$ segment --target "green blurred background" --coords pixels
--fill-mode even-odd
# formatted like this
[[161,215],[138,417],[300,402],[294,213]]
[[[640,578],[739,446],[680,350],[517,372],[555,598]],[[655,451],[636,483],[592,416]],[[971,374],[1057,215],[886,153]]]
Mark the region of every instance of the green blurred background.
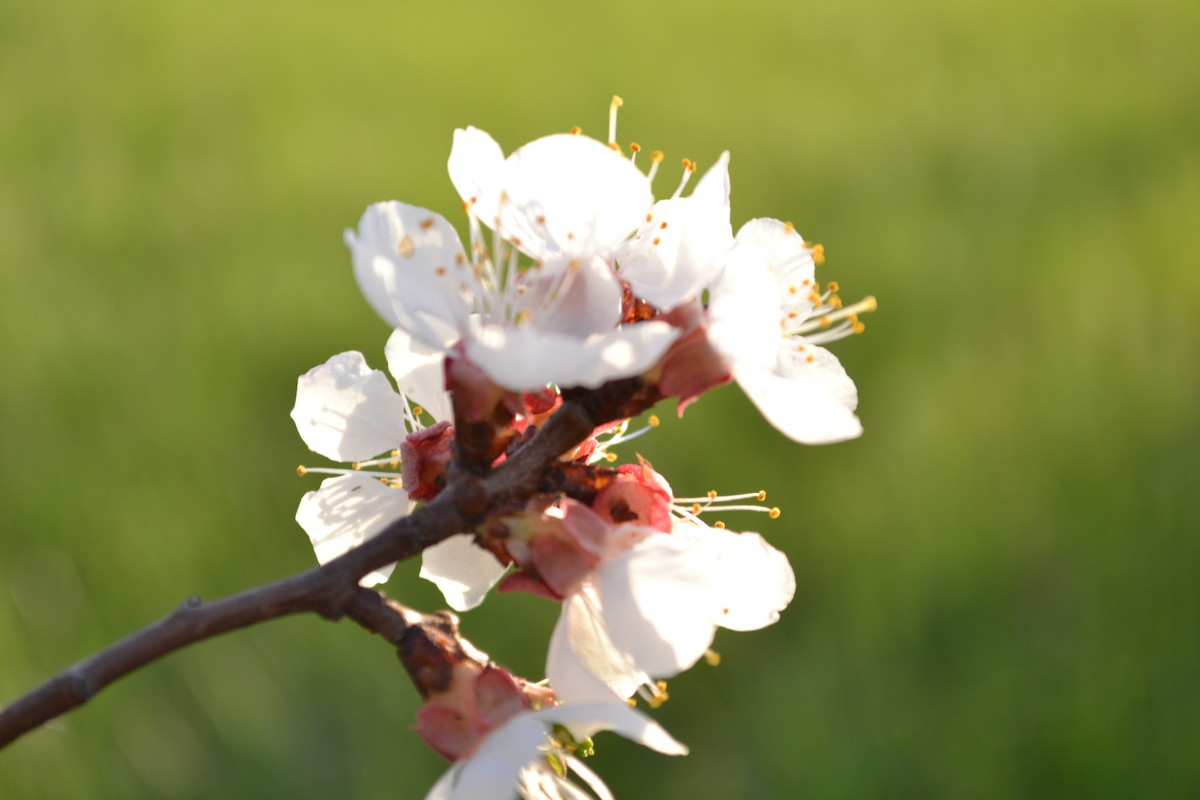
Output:
[[[694,755],[671,760],[602,736],[595,766],[622,798],[1047,798],[1200,796],[1200,423],[1200,248],[1200,5],[1188,0],[1136,3],[1107,0],[746,3],[715,13],[689,3],[482,4],[62,1],[0,5],[0,703],[198,593],[213,599],[310,566],[312,550],[291,515],[313,480],[296,478],[295,464],[311,460],[288,419],[297,375],[340,350],[360,349],[379,367],[387,331],[357,294],[340,234],[371,201],[396,198],[454,214],[458,202],[444,172],[453,127],[476,124],[509,148],[576,124],[603,138],[610,95],[624,96],[619,138],[707,164],[731,149],[734,226],[758,215],[785,218],[828,249],[823,278],[841,281],[844,297],[879,296],[865,335],[834,346],[859,385],[866,436],[850,444],[806,449],[778,438],[733,387],[711,394],[638,447],[685,494],[767,488],[783,518],[726,518],[732,528],[761,528],[790,555],[800,581],[796,602],[772,630],[717,638],[724,663],[676,678],[660,718]],[[410,730],[417,699],[388,647],[352,626],[298,617],[243,631],[177,654],[112,686],[89,705],[0,753],[0,798],[421,798],[444,766]],[[464,629],[499,661],[538,678],[555,609],[543,601],[507,595],[466,616]],[[387,589],[427,610],[439,602],[405,564]],[[669,193],[678,173],[669,167],[656,186]]]

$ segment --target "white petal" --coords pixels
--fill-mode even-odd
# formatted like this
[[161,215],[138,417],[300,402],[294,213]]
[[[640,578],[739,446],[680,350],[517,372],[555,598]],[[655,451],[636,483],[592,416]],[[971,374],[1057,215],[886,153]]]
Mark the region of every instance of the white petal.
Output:
[[[521,249],[537,260],[559,255],[596,255],[604,257],[638,225],[652,202],[649,180],[632,163],[598,141],[586,137],[562,134],[541,138],[520,148],[509,157],[503,182],[504,201],[501,205],[499,230],[505,238],[518,238]],[[494,228],[493,221],[481,216],[481,221]]]
[[407,331],[397,328],[390,336],[384,349],[389,369],[395,379],[400,390],[414,402],[421,406],[437,421],[452,419],[451,399],[445,388],[444,353],[441,349],[431,347],[412,337]]
[[[323,481],[320,489],[306,494],[302,499],[297,511],[296,520],[310,537],[319,563],[323,564],[359,545],[380,532],[389,524],[409,513],[408,495],[401,489],[385,486],[376,479],[365,474],[349,474]],[[368,587],[387,579],[393,569],[393,565],[371,573],[362,579],[361,584]]]
[[582,338],[598,333],[606,333],[616,328],[620,322],[622,307],[622,290],[620,282],[611,267],[601,259],[597,258],[588,262],[550,263],[534,273],[526,273],[527,298],[531,319],[538,329],[573,335]]
[[471,205],[474,213],[490,224],[495,217],[499,186],[504,170],[504,157],[501,147],[488,133],[473,127],[455,130],[452,148],[448,163],[448,169],[451,180],[463,201]]
[[753,244],[738,243],[730,250],[725,268],[710,287],[708,312],[708,341],[730,364],[748,364],[767,369],[774,369],[781,339],[779,295],[774,278],[768,269],[765,254]]
[[[438,780],[426,795],[425,800],[457,800],[456,787],[462,767],[462,761],[451,765],[447,770]],[[506,800],[512,795],[505,795]]]
[[[571,774],[583,780],[592,791],[597,800],[616,800],[610,790],[600,777],[579,759],[572,756],[566,756],[565,760]],[[590,800],[586,794],[581,791],[578,795],[586,800]]]
[[532,713],[523,713],[516,716],[506,724],[487,735],[467,761],[462,763],[452,793],[444,796],[458,800],[486,800],[493,798],[506,800],[514,795],[517,778],[523,767],[540,759],[540,749],[546,742],[546,725]]
[[404,403],[382,371],[370,369],[361,353],[350,351],[334,356],[298,379],[296,400],[291,416],[303,441],[313,451],[333,460],[354,461],[366,459],[399,446],[407,434],[404,424]]
[[558,698],[565,704],[623,702],[651,677],[631,664],[628,658],[614,647],[601,619],[594,589],[586,584],[580,590],[565,599],[548,648],[546,675]]
[[420,577],[434,583],[442,592],[448,604],[456,611],[466,611],[480,604],[487,593],[506,572],[507,567],[499,563],[493,555],[474,543],[474,536],[469,534],[457,534],[423,551]]
[[718,615],[713,621],[722,628],[743,631],[760,629],[776,622],[780,613],[793,599],[796,587],[794,573],[785,555],[770,545],[757,533],[739,533],[685,523],[677,524],[673,535],[690,538],[697,547],[703,548],[718,565],[719,581],[712,591],[718,599]]
[[595,576],[606,628],[615,646],[630,656],[638,668],[655,677],[669,677],[692,666],[712,644],[720,599],[713,593],[721,580],[719,564],[705,549],[692,547],[688,541],[666,534],[660,534],[648,538],[627,554],[601,566]]
[[584,339],[543,330],[531,325],[515,328],[491,324],[477,324],[467,342],[467,356],[501,386],[514,391],[532,391],[550,384],[566,387],[581,386],[595,388],[610,380],[628,377],[645,372],[655,364],[680,332],[664,322],[641,322],[622,326],[605,336],[594,336]]
[[789,286],[811,285],[814,278],[815,268],[811,252],[804,244],[803,237],[788,223],[769,218],[757,218],[749,221],[739,229],[736,239],[737,244],[753,244],[765,254],[770,269],[777,277],[780,288],[785,290]]
[[[747,395],[771,424],[791,439],[805,444],[823,444],[847,440],[861,435],[863,427],[853,412],[857,404],[857,393],[853,382],[832,353],[819,346],[805,345],[802,354],[790,346],[780,352],[778,365],[775,371],[753,367],[735,367],[735,377]],[[813,361],[806,361],[811,354]]]
[[617,256],[622,280],[629,282],[635,294],[661,309],[670,309],[698,296],[720,271],[733,240],[729,217],[728,153],[724,153],[702,178],[690,197],[657,202],[636,234],[618,249]]
[[369,303],[392,327],[406,329],[430,346],[444,346],[452,343],[456,332],[464,327],[469,308],[460,293],[460,284],[473,284],[474,278],[455,230],[444,217],[426,209],[394,201],[369,206],[360,221],[357,234],[347,234],[352,251],[355,276]]
[[545,722],[549,722],[568,726],[576,736],[590,737],[601,731],[612,731],[634,742],[668,755],[685,755],[688,749],[676,740],[651,718],[624,703],[567,704],[538,711],[532,715]]

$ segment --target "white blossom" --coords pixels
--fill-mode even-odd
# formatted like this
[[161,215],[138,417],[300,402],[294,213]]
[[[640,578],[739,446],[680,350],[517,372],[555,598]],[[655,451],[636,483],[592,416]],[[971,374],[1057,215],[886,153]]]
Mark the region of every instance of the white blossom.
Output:
[[[484,132],[472,128],[457,131],[449,165],[451,179],[464,198],[471,228],[470,248],[464,249],[450,223],[440,214],[395,201],[370,205],[355,232],[347,232],[356,278],[369,303],[390,325],[411,335],[414,351],[431,360],[451,351],[467,357],[500,386],[515,391],[533,391],[548,385],[596,387],[611,379],[633,376],[650,369],[679,333],[664,322],[621,324],[622,290],[612,268],[612,253],[643,218],[652,201],[647,178],[627,161],[594,139],[563,134],[533,141],[504,159],[498,145]],[[489,247],[480,224],[493,230]]]
[[635,234],[617,250],[621,278],[629,283],[635,294],[665,312],[698,296],[720,271],[733,240],[730,218],[728,161],[730,156],[726,151],[705,174],[689,197],[674,197],[655,203]]
[[552,636],[547,661],[547,676],[557,695],[566,702],[601,702],[614,696],[624,700],[657,678],[667,678],[691,667],[711,645],[717,627],[748,631],[773,624],[795,594],[795,579],[786,557],[755,533],[737,533],[680,520],[669,534],[634,525],[617,526],[611,538],[613,543],[600,565],[563,603],[563,609]]
[[589,797],[579,786],[559,773],[547,758],[558,760],[567,772],[579,775],[599,798],[612,798],[611,793],[601,780],[577,758],[554,746],[554,726],[565,726],[576,740],[587,739],[599,731],[612,730],[631,740],[668,755],[684,755],[688,750],[651,719],[622,703],[597,703],[580,705],[566,705],[518,714],[501,727],[488,734],[471,756],[455,763],[427,794],[426,800],[508,800],[516,795],[527,800],[582,800]]
[[731,366],[735,379],[767,419],[784,434],[797,441],[811,444],[830,443],[860,436],[863,428],[854,413],[857,403],[857,389],[834,355],[821,345],[862,330],[856,314],[875,309],[874,297],[843,308],[834,287],[821,292],[815,280],[813,251],[790,225],[773,219],[755,219],[740,228],[722,273],[709,288],[708,339]]
[[[395,331],[385,348],[389,366],[404,391],[398,394],[382,371],[370,369],[361,353],[352,351],[336,355],[299,378],[295,405],[291,415],[304,442],[313,451],[334,461],[352,462],[352,468],[302,468],[302,472],[335,475],[323,481],[319,489],[304,494],[295,518],[310,537],[319,563],[326,563],[379,533],[392,522],[410,513],[412,506],[398,471],[398,450],[409,433],[421,428],[420,420],[408,398],[419,399],[421,406],[438,422],[450,414],[450,403],[442,384],[440,363],[433,371],[403,331]],[[452,537],[422,554],[436,564],[444,564],[453,552],[449,565],[441,567],[447,582],[480,584],[484,594],[505,570],[491,555],[473,545],[463,546],[462,537]],[[367,574],[360,583],[369,587],[388,579],[394,564]]]

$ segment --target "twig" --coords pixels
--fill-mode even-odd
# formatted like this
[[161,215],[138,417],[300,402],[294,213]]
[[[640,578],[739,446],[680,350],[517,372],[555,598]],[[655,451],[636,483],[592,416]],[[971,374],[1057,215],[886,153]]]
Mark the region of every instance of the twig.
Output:
[[593,413],[577,403],[566,403],[527,444],[484,478],[457,474],[436,499],[412,515],[397,520],[362,545],[320,567],[210,603],[203,603],[198,596],[185,601],[172,613],[65,670],[0,711],[0,748],[56,717],[83,704],[110,683],[174,651],[219,634],[292,614],[311,612],[333,621],[346,615],[395,644],[406,625],[403,615],[380,598],[378,604],[366,595],[380,596],[357,585],[360,578],[373,570],[413,556],[452,535],[471,530],[492,503],[501,500],[525,500],[535,492],[540,474],[560,455],[584,440],[594,428]]

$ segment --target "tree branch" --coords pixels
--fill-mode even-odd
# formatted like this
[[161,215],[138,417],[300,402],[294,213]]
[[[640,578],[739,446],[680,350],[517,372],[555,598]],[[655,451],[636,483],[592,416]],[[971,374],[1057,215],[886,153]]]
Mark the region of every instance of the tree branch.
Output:
[[0,711],[0,749],[46,722],[81,705],[110,683],[180,648],[223,633],[292,614],[311,612],[333,621],[347,615],[395,644],[406,626],[404,615],[376,593],[358,586],[359,579],[371,571],[411,557],[454,534],[470,531],[495,500],[527,500],[536,490],[539,475],[562,454],[583,441],[594,430],[593,414],[580,403],[567,402],[548,420],[534,438],[484,478],[455,474],[447,487],[433,501],[410,516],[399,518],[366,543],[319,567],[207,604],[196,597],[186,600],[170,614],[63,671]]

